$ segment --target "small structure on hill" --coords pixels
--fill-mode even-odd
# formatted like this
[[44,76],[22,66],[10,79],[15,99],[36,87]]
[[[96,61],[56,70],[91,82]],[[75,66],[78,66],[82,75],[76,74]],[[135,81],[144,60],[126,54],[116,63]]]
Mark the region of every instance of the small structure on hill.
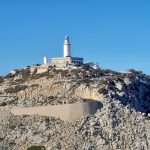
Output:
[[[84,62],[84,58],[82,57],[72,57],[71,52],[71,45],[70,40],[68,36],[65,36],[64,42],[63,45],[63,50],[64,56],[62,57],[51,58],[51,63],[49,63],[49,59],[46,55],[44,58],[44,60],[43,64],[37,64],[32,66],[28,66],[23,69],[30,69],[32,75],[32,73],[35,73],[40,74],[48,71],[52,66],[56,66],[57,68],[66,69],[68,68],[66,67],[76,68],[80,66],[83,67],[91,67],[98,70],[99,66],[98,64],[94,64],[93,62]],[[17,70],[16,69],[9,72],[12,74],[16,74]]]
[[81,57],[72,57],[71,54],[71,44],[68,36],[65,36],[64,43],[64,57],[58,58],[51,58],[52,64],[53,65],[57,66],[58,67],[66,67],[72,65],[80,66],[81,65],[84,63],[84,59]]
[[62,57],[51,58],[51,63],[50,65],[49,61],[48,57],[44,57],[44,63],[41,65],[35,68],[37,68],[37,73],[42,73],[47,71],[49,67],[50,66],[56,66],[58,68],[63,68],[72,67],[72,68],[80,66],[86,67],[84,66],[95,68],[93,69],[98,69],[99,67],[99,65],[97,64],[92,63],[94,62],[84,62],[84,58],[82,57],[73,57],[71,54],[71,44],[70,40],[68,36],[65,36],[63,46],[63,52],[64,56]]

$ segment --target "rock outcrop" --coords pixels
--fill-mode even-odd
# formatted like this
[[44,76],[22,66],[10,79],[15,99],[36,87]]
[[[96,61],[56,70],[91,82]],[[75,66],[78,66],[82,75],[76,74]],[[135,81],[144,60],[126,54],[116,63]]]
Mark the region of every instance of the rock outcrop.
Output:
[[[83,68],[63,70],[59,70],[53,66],[47,72],[40,74],[36,74],[36,72],[30,72],[30,69],[24,69],[19,71],[14,74],[9,74],[4,77],[0,77],[0,150],[26,150],[30,147],[35,146],[42,146],[46,148],[46,150],[54,150],[58,149],[63,150],[123,150],[146,150],[150,149],[150,77],[140,72],[132,70],[126,73],[120,73],[109,70],[105,70],[88,68]],[[41,116],[36,113],[36,115],[26,114],[19,115],[11,113],[15,108],[19,108],[21,110],[25,108],[27,109],[32,107],[33,109],[50,106],[71,105],[85,101],[95,101],[101,104],[101,106],[96,113],[88,114],[76,120],[72,120],[71,122],[61,120],[58,116]]]

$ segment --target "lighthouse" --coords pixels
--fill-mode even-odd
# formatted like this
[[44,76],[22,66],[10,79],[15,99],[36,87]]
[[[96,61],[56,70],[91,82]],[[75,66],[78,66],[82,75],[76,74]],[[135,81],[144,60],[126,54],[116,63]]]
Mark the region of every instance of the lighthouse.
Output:
[[64,53],[63,57],[57,58],[51,58],[52,65],[54,65],[54,66],[62,68],[70,66],[79,66],[83,65],[84,59],[81,57],[72,57],[71,52],[71,44],[68,36],[65,36],[63,46],[63,55]]
[[47,65],[48,65],[48,57],[44,57],[44,64]]
[[68,36],[65,36],[64,43],[64,57],[71,57],[71,46],[70,41]]

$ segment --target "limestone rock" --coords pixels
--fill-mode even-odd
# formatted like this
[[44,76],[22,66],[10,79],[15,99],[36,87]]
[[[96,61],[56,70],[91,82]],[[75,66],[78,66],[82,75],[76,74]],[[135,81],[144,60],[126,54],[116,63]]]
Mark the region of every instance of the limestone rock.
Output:
[[[98,70],[81,68],[73,70],[70,69],[66,70],[59,70],[53,67],[48,71],[41,74],[35,74],[28,71],[30,70],[22,70],[14,76],[8,76],[4,77],[4,82],[0,84],[0,92],[1,90],[0,99],[0,150],[27,150],[27,148],[34,145],[41,146],[45,146],[47,150],[54,150],[58,149],[65,150],[123,150],[150,150],[150,78],[147,76],[138,72],[123,73],[119,73],[108,70]],[[99,101],[103,106],[93,115],[88,115],[76,121],[68,122],[63,121],[58,118],[50,117],[51,116],[28,115],[16,116],[11,113],[12,108],[32,107],[52,105],[59,105],[77,102],[91,100]],[[19,88],[27,86],[25,89]],[[15,86],[15,90],[11,91]]]

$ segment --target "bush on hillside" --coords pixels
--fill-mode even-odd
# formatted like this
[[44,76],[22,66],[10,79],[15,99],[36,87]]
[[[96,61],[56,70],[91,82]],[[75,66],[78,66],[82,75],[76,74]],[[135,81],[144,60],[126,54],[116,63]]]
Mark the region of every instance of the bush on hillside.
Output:
[[38,79],[44,77],[48,77],[49,76],[49,72],[48,71],[38,74],[33,74],[31,77],[31,79]]
[[3,83],[4,81],[4,79],[1,75],[0,77],[0,83]]
[[39,84],[33,84],[29,87],[39,87]]
[[101,94],[105,95],[109,92],[104,88],[101,88],[97,91]]
[[15,74],[12,74],[11,73],[7,74],[4,78],[9,79],[15,77]]
[[16,93],[22,90],[24,90],[29,86],[25,85],[16,85],[18,86],[8,88],[3,91],[6,93]]
[[92,80],[85,78],[87,79],[78,80],[77,83],[78,84],[88,84],[92,82]]
[[2,102],[0,105],[1,106],[6,106],[8,104],[6,102]]
[[21,74],[23,78],[30,76],[30,68],[25,69],[21,70],[20,74]]
[[62,70],[60,73],[62,78],[63,77],[70,77],[72,75],[70,74],[69,74],[68,70]]
[[27,149],[28,150],[45,150],[47,149],[43,146],[32,146]]
[[113,74],[114,75],[118,73],[109,69],[105,69],[107,70],[103,70],[101,71],[105,74]]
[[131,72],[132,73],[126,73],[122,76],[130,78],[135,78],[136,76],[136,74]]

